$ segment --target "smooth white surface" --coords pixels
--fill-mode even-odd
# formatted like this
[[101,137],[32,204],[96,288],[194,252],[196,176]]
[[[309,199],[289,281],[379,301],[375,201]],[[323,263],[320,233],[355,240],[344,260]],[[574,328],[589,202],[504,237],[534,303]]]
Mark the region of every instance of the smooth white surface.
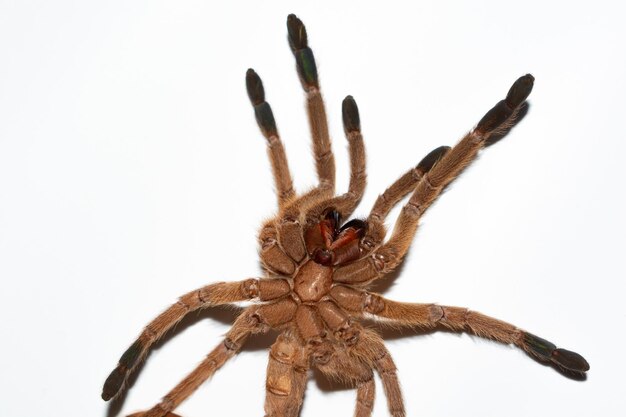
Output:
[[[270,168],[244,87],[245,69],[253,66],[264,80],[299,190],[312,186],[315,180],[302,94],[286,39],[285,18],[292,11],[305,21],[318,64],[334,141],[339,191],[347,187],[348,163],[340,116],[341,99],[351,93],[359,104],[368,154],[369,186],[357,215],[365,216],[377,194],[433,147],[454,143],[500,98],[518,76],[531,71],[537,79],[528,116],[504,141],[487,150],[428,213],[399,277],[385,294],[392,299],[466,306],[510,322],[585,355],[592,367],[586,382],[571,381],[516,350],[470,336],[439,333],[418,337],[395,337],[387,344],[397,362],[409,416],[616,416],[624,413],[624,255],[626,230],[624,218],[625,96],[624,11],[620,2],[409,2],[387,6],[380,2],[283,2],[47,1],[0,1],[0,312],[0,416],[120,416],[152,406],[212,348],[228,328],[229,313],[205,314],[154,352],[121,406],[110,411],[100,397],[102,382],[142,327],[182,293],[217,280],[235,280],[259,274],[255,231],[276,208]],[[185,416],[262,416],[267,341],[261,341],[233,360],[177,410]],[[301,416],[352,416],[355,393],[310,380]],[[374,416],[387,416],[382,388],[378,382]]]

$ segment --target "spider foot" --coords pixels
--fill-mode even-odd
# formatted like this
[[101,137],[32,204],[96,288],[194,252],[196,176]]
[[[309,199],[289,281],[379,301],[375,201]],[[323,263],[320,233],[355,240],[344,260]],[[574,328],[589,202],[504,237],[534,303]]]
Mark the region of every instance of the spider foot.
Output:
[[541,360],[552,363],[566,370],[576,373],[583,374],[591,368],[588,363],[579,353],[556,347],[553,343],[527,332],[524,336],[524,342],[527,351]]

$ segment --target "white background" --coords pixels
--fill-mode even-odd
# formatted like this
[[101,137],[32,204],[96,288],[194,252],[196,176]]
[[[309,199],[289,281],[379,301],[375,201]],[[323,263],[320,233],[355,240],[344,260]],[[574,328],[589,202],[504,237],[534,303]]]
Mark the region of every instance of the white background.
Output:
[[[391,299],[467,306],[513,323],[586,356],[592,366],[586,382],[574,381],[532,360],[518,350],[466,335],[439,333],[421,336],[386,334],[398,367],[409,416],[616,416],[624,413],[625,227],[624,179],[626,74],[624,12],[619,2],[416,1],[386,5],[381,2],[232,2],[186,1],[0,1],[0,335],[0,416],[120,416],[152,406],[218,342],[234,315],[230,312],[211,312],[190,318],[154,352],[126,397],[111,409],[100,399],[101,385],[119,357],[145,324],[181,294],[208,283],[259,275],[256,229],[276,208],[269,165],[244,87],[244,72],[252,65],[262,77],[286,147],[296,184],[302,191],[315,182],[302,94],[286,39],[285,17],[292,11],[304,20],[319,67],[336,154],[339,191],[347,188],[347,155],[339,108],[344,95],[353,94],[359,105],[368,153],[369,186],[357,215],[366,215],[377,194],[434,147],[453,143],[505,94],[516,77],[530,72],[537,78],[527,118],[504,140],[487,150],[427,214],[398,279],[383,286]],[[268,339],[261,338],[225,367],[177,410],[184,416],[262,416]],[[355,393],[314,377],[309,383],[302,415],[352,416]],[[374,416],[388,415],[380,383]]]

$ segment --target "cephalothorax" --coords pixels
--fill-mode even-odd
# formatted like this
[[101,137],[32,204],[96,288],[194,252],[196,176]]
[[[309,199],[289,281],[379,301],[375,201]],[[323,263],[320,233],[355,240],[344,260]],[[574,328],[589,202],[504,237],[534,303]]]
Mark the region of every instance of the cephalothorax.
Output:
[[[351,173],[348,192],[335,196],[335,166],[313,53],[309,47],[305,27],[296,16],[290,15],[287,22],[289,41],[305,93],[319,184],[303,195],[295,194],[283,146],[260,79],[252,69],[246,73],[246,83],[257,121],[266,139],[278,197],[279,213],[263,225],[259,235],[260,257],[266,273],[264,278],[212,284],[186,294],[149,324],[123,356],[104,384],[102,398],[109,401],[122,390],[129,375],[146,356],[154,343],[192,310],[249,300],[255,302],[241,313],[222,342],[182,381],[153,408],[132,416],[152,417],[177,416],[171,412],[241,348],[250,335],[276,329],[281,333],[271,348],[267,372],[265,416],[298,416],[309,369],[316,368],[329,376],[353,383],[357,390],[356,417],[370,417],[374,398],[374,370],[381,377],[390,413],[395,417],[406,416],[394,363],[380,336],[359,322],[366,315],[399,326],[430,328],[444,327],[456,331],[465,331],[506,344],[513,344],[538,359],[575,373],[585,373],[590,367],[583,357],[509,324],[465,308],[396,302],[367,291],[369,284],[393,270],[400,264],[417,230],[419,219],[445,188],[476,156],[489,139],[507,132],[531,91],[535,79],[530,75],[521,76],[511,87],[505,99],[496,104],[453,148],[443,146],[432,151],[415,167],[409,170],[378,197],[367,219],[342,222],[350,216],[363,195],[365,184],[365,154],[357,105],[350,95],[343,102],[343,123],[349,146]],[[386,241],[384,220],[392,208],[410,193],[390,236]]]

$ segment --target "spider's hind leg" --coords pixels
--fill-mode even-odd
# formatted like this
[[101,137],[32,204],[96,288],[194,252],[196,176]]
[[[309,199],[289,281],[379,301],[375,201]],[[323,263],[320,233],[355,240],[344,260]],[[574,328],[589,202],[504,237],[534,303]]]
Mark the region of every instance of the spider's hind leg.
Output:
[[267,371],[265,409],[265,417],[297,417],[299,413],[303,400],[309,365],[309,358],[303,345],[292,333],[282,333],[271,347]]
[[354,417],[370,417],[373,409],[375,397],[375,386],[372,368],[362,361],[354,357],[349,356],[345,348],[333,347],[333,352],[328,362],[315,366],[326,376],[332,380],[346,381],[357,387],[357,396]]

